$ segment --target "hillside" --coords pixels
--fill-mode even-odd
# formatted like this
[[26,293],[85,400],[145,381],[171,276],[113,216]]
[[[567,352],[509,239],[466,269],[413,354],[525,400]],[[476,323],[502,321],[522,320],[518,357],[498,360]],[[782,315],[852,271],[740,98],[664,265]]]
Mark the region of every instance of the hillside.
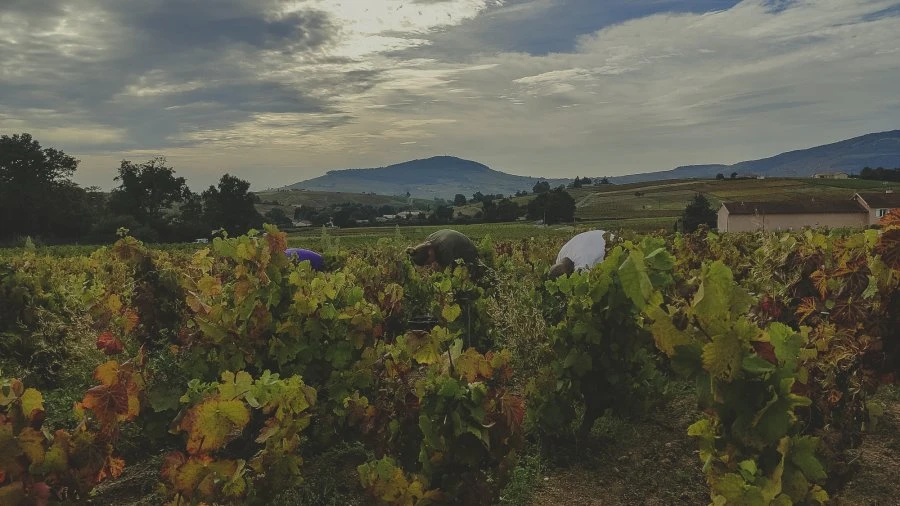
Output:
[[439,156],[430,158],[410,161],[379,168],[335,170],[319,177],[289,185],[284,189],[302,189],[329,192],[371,192],[381,195],[404,195],[408,192],[414,197],[430,199],[437,198],[452,199],[455,194],[463,194],[469,197],[476,192],[512,194],[522,190],[530,190],[538,181],[546,180],[554,186],[569,183],[569,179],[545,179],[514,175],[494,170],[480,163],[451,156]]
[[900,129],[887,132],[874,133],[834,143],[801,150],[791,151],[767,158],[741,162],[731,165],[720,164],[684,166],[671,170],[622,176],[611,178],[612,182],[619,184],[659,180],[698,178],[714,178],[717,173],[722,173],[727,176],[733,173],[773,177],[811,177],[814,173],[839,171],[856,172],[865,167],[900,167]]

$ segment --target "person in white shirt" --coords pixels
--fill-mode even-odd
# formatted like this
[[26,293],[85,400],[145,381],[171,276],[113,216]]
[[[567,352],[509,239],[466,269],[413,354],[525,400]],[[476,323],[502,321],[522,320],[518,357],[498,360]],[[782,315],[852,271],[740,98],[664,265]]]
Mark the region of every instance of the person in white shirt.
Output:
[[606,247],[605,230],[595,230],[578,234],[571,239],[559,250],[555,265],[549,270],[549,278],[554,279],[563,275],[570,275],[577,270],[586,270],[601,262],[605,258]]

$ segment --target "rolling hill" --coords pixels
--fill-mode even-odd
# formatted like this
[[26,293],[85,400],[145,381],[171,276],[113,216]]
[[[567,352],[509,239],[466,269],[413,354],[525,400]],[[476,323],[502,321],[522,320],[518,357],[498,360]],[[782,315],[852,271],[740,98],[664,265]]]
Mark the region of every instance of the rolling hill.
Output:
[[856,172],[865,167],[882,167],[891,168],[900,167],[900,129],[886,132],[874,133],[834,143],[801,150],[791,151],[767,158],[741,162],[731,165],[718,164],[685,166],[665,171],[635,174],[610,178],[613,183],[619,184],[671,179],[714,178],[719,172],[727,176],[734,172],[743,175],[751,175],[773,177],[810,177],[816,173],[837,171]]
[[300,189],[333,192],[372,192],[382,195],[404,195],[408,192],[414,197],[452,199],[455,194],[463,194],[469,197],[476,192],[512,194],[522,190],[531,190],[535,183],[545,180],[555,186],[568,183],[571,179],[544,179],[513,175],[494,170],[480,163],[451,156],[438,156],[430,158],[410,161],[380,168],[333,170],[322,176],[290,185],[283,189]]

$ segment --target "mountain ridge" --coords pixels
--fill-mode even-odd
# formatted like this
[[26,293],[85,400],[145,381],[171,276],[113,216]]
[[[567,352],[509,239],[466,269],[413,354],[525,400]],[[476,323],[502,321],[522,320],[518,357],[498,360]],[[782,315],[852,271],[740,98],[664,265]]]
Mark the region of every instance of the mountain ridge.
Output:
[[376,168],[359,168],[332,170],[321,176],[289,185],[282,189],[301,189],[317,191],[371,192],[384,195],[399,195],[409,192],[412,197],[452,199],[455,194],[462,194],[469,197],[476,192],[510,194],[525,190],[530,191],[536,182],[547,181],[553,186],[568,184],[572,180],[567,178],[540,178],[510,174],[498,171],[478,162],[448,155],[442,155],[413,160]]
[[[448,155],[441,155],[402,162],[378,168],[358,168],[330,170],[321,176],[282,187],[286,189],[372,193],[384,195],[405,195],[408,191],[412,197],[452,199],[454,195],[460,193],[469,197],[476,192],[508,195],[524,190],[530,191],[536,182],[547,180],[553,187],[571,182],[572,178],[542,178],[503,173],[478,162]],[[609,177],[610,181],[617,184],[636,183],[657,180],[713,178],[720,172],[727,177],[734,172],[743,175],[774,177],[812,177],[815,173],[836,171],[853,172],[867,166],[892,168],[900,166],[900,129],[872,133],[828,144],[785,152],[769,157],[729,164],[709,164],[680,166],[673,169]]]
[[847,172],[858,171],[864,167],[900,167],[900,129],[872,133],[836,142],[803,149],[792,150],[764,158],[739,162],[734,164],[716,164],[680,166],[675,169],[611,177],[613,183],[628,183],[658,180],[692,178],[710,178],[721,172],[727,177],[733,172],[743,175],[750,175],[772,177],[812,177],[815,173],[840,171]]

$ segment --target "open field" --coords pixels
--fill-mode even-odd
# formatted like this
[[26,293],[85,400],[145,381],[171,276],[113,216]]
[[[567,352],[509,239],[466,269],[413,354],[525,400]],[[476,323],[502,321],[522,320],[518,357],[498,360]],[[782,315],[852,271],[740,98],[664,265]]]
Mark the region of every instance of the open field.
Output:
[[288,216],[292,216],[294,208],[298,206],[317,208],[323,208],[333,205],[352,203],[377,207],[387,205],[399,208],[406,206],[411,202],[415,208],[424,208],[434,205],[434,201],[425,199],[415,199],[409,200],[401,196],[378,195],[365,193],[331,192],[300,190],[283,190],[279,191],[256,192],[261,202],[257,206],[257,210],[263,214],[276,207],[282,208]]
[[[802,198],[850,198],[854,192],[862,190],[900,189],[900,184],[856,179],[832,180],[805,178],[767,178],[769,179],[678,180],[612,185],[591,186],[567,190],[576,200],[576,218],[583,221],[633,219],[638,216],[646,218],[657,218],[657,224],[667,223],[664,228],[670,227],[696,193],[703,193],[716,208],[724,201],[742,200],[755,201],[765,201]],[[480,203],[460,207],[456,210],[467,216],[472,216],[480,210]],[[534,195],[511,199],[521,205],[527,205]]]

